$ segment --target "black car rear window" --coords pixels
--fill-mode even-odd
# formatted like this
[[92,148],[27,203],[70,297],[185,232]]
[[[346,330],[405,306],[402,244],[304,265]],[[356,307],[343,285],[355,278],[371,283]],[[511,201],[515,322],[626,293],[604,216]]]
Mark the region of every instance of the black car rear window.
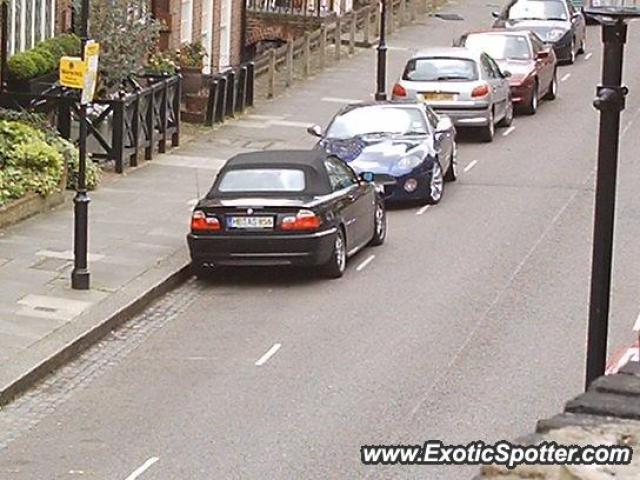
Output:
[[441,57],[423,57],[412,59],[408,62],[403,75],[403,79],[409,81],[474,81],[478,79],[478,71],[476,63],[472,59]]
[[224,173],[218,184],[218,191],[222,193],[241,192],[301,192],[305,190],[306,186],[305,172],[301,169],[287,168],[253,168],[249,169],[242,169],[230,170]]

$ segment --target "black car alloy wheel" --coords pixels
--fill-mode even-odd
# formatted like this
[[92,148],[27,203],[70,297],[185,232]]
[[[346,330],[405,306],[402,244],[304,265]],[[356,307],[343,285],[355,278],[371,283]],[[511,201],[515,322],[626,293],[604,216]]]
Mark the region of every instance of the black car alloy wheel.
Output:
[[383,244],[386,237],[387,227],[386,211],[383,204],[379,203],[375,207],[374,222],[374,234],[370,243],[373,246],[378,246]]
[[343,231],[340,227],[335,235],[333,249],[331,257],[327,263],[321,267],[321,272],[325,277],[332,278],[338,278],[342,276],[346,268],[347,253],[346,246],[346,240]]

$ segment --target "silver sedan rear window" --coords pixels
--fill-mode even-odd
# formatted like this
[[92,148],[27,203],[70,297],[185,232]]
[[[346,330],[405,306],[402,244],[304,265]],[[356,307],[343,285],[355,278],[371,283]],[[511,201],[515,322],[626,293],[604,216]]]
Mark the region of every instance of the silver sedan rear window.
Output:
[[478,79],[478,72],[476,64],[473,60],[461,58],[437,57],[414,58],[408,62],[403,76],[403,80],[414,81],[432,82],[439,81],[474,81]]

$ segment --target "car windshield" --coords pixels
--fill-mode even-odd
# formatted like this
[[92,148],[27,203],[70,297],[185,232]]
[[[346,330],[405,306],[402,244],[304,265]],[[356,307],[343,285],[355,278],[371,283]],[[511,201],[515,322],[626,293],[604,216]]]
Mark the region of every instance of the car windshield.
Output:
[[304,171],[300,169],[284,168],[257,168],[255,169],[245,169],[231,170],[225,173],[218,185],[218,191],[223,192],[299,192],[304,190],[306,185]]
[[403,76],[403,80],[414,81],[473,81],[478,79],[478,74],[476,65],[474,61],[470,59],[441,57],[425,57],[410,60],[407,65]]
[[519,0],[509,8],[508,18],[512,20],[560,20],[564,21],[568,19],[568,12],[567,7],[564,1],[546,0]]
[[524,35],[509,35],[487,34],[485,35],[469,35],[465,43],[466,47],[482,51],[486,53],[496,60],[514,59],[519,60],[528,60],[532,58],[532,54],[527,39]]
[[333,139],[346,139],[361,135],[384,134],[423,134],[427,133],[426,123],[422,114],[418,108],[383,107],[379,106],[368,106],[351,110],[337,116],[328,128],[326,137]]

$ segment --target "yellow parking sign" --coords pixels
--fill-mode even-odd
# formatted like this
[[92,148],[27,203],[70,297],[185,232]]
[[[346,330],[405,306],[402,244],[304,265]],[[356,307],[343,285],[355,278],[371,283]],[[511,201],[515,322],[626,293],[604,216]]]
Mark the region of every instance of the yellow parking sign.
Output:
[[84,86],[84,78],[86,69],[86,65],[80,57],[75,57],[65,56],[60,59],[59,80],[61,85],[71,88],[82,89]]

